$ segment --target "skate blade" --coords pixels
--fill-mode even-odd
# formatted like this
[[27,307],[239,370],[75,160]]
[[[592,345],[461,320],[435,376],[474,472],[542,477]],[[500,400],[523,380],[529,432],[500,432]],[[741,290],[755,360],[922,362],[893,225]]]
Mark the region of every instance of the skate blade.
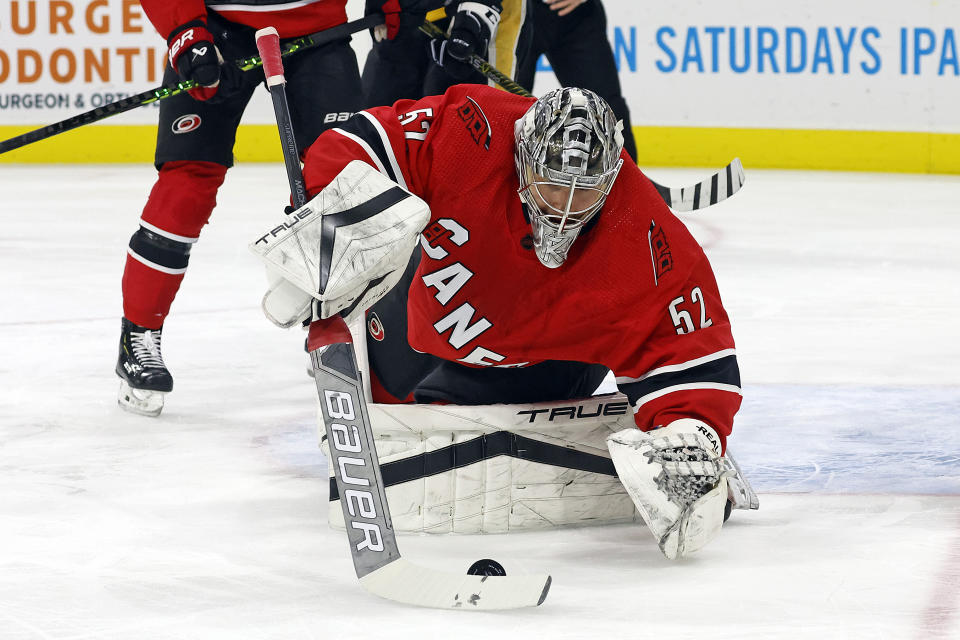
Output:
[[158,416],[163,409],[165,392],[161,392],[131,388],[127,382],[122,380],[118,396],[118,404],[122,409],[135,414],[153,417]]

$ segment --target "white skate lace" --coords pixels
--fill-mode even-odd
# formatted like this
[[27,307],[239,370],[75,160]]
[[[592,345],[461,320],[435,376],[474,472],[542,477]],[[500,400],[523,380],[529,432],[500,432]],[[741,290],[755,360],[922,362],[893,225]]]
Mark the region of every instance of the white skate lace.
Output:
[[147,368],[166,368],[160,350],[161,333],[149,330],[141,333],[131,333],[131,344],[134,355],[141,365]]

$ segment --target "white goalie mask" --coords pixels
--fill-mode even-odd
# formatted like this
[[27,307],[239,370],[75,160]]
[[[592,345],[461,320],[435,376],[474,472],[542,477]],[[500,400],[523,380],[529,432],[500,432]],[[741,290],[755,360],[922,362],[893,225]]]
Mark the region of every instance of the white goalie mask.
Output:
[[585,226],[601,209],[622,165],[620,155],[623,145],[622,122],[618,121],[605,101],[589,90],[569,87],[551,91],[542,97],[515,123],[516,165],[520,182],[519,195],[528,208],[536,255],[544,266],[555,269],[563,264],[572,245]]

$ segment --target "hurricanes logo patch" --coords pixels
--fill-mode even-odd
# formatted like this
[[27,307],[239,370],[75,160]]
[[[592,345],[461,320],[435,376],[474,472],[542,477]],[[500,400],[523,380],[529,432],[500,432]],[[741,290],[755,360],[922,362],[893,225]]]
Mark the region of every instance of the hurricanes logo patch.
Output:
[[184,134],[195,130],[199,128],[201,124],[201,117],[197,114],[186,114],[176,119],[173,123],[171,129],[174,134]]
[[485,149],[489,150],[492,136],[490,125],[487,118],[477,103],[471,98],[467,96],[467,102],[463,103],[457,110],[459,117],[464,121],[471,136],[478,145],[482,143]]
[[648,241],[656,285],[660,278],[673,268],[673,260],[669,245],[662,227],[657,226],[655,221],[651,221],[648,233]]
[[383,341],[385,334],[383,325],[376,313],[372,311],[367,320],[368,330],[372,338],[378,341]]

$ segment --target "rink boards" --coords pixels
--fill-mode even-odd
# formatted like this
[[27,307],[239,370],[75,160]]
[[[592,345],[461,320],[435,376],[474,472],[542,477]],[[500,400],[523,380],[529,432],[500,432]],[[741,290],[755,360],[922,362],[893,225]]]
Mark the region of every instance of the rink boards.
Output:
[[[711,3],[689,0],[650,6],[625,0],[605,0],[610,40],[626,99],[631,108],[641,166],[714,166],[740,155],[746,167],[960,173],[960,112],[951,106],[960,103],[959,4],[922,0],[916,3],[810,0],[802,8],[759,0],[727,0]],[[159,85],[166,46],[135,2],[127,0],[72,0],[61,2],[10,3],[0,11],[0,137],[5,139]],[[152,162],[157,108],[145,107],[1,156],[0,162]],[[267,92],[258,92],[247,112],[234,153],[239,162],[280,161]],[[547,61],[542,60],[534,92],[541,93],[557,86]],[[365,31],[352,40],[362,64],[371,43]],[[360,0],[350,0],[347,11],[353,19],[363,13]]]

